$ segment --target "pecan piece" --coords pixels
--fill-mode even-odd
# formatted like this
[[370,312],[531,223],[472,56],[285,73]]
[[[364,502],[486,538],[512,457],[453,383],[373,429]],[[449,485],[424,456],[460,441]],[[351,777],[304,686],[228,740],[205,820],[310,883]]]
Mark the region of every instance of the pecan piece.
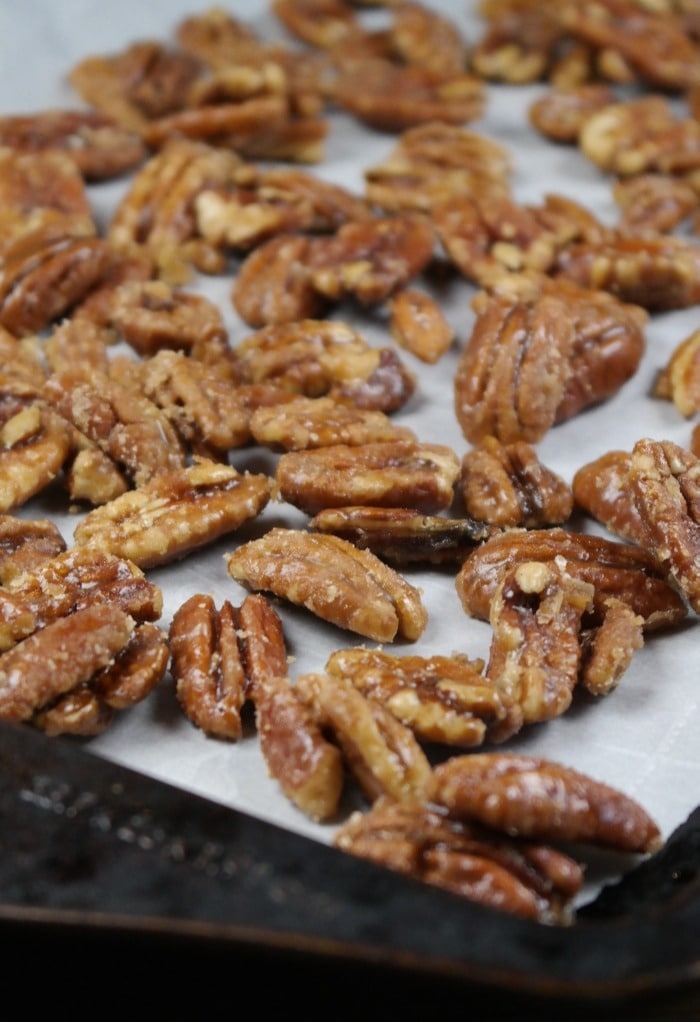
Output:
[[240,739],[242,732],[241,710],[246,698],[246,674],[239,647],[237,614],[232,604],[227,600],[217,609],[213,598],[206,594],[195,594],[177,608],[171,622],[168,636],[171,654],[171,673],[175,682],[177,698],[186,716],[208,736],[234,741]]
[[626,603],[643,618],[645,630],[652,630],[672,626],[685,618],[687,611],[684,601],[666,579],[666,571],[660,570],[654,556],[642,547],[584,533],[574,534],[558,527],[541,530],[512,530],[492,536],[468,555],[456,578],[456,587],[465,612],[483,620],[488,620],[492,597],[504,573],[522,561],[564,559],[568,573],[594,586],[594,616],[598,622],[604,617],[607,598],[614,597]]
[[613,690],[628,667],[635,651],[644,646],[643,619],[622,601],[611,598],[607,603],[602,623],[596,628],[581,634],[583,657],[579,680],[580,684],[594,696],[606,695]]
[[540,462],[534,447],[523,440],[505,445],[494,437],[487,436],[462,457],[460,484],[466,510],[473,518],[498,527],[520,526],[535,528],[564,523],[570,517],[573,507],[573,493],[568,483]]
[[451,448],[441,445],[400,440],[369,443],[356,447],[345,444],[302,451],[290,451],[280,456],[275,475],[275,485],[278,496],[311,515],[325,508],[358,505],[410,508],[430,515],[451,505],[454,495],[454,487],[459,474],[459,460]]
[[173,288],[163,281],[129,281],[116,288],[112,299],[110,324],[121,338],[141,356],[148,357],[163,349],[190,352],[212,346],[223,348],[226,341],[226,332],[221,312],[216,304],[204,296]]
[[322,315],[326,311],[327,301],[312,284],[307,266],[315,240],[303,234],[283,233],[260,244],[243,260],[233,284],[231,295],[233,307],[247,324],[257,329],[268,325],[290,323]]
[[369,551],[358,550],[350,543],[331,535],[319,535],[282,528],[273,528],[260,539],[243,544],[225,558],[228,571],[232,578],[256,590],[268,590],[294,604],[303,606],[322,619],[380,642],[393,641],[398,635],[412,642],[420,636],[427,622],[427,616],[418,591],[398,573],[385,565]]
[[370,550],[383,559],[398,565],[419,561],[430,563],[461,563],[476,545],[495,533],[493,527],[467,517],[454,519],[438,515],[424,515],[407,508],[389,508],[366,506],[326,508],[318,512],[308,523],[308,528],[324,533],[331,533],[347,540],[361,548]]
[[334,651],[327,660],[325,670],[328,674],[349,679],[362,693],[385,706],[422,741],[464,747],[478,746],[485,740],[488,725],[504,716],[505,710],[498,687],[483,675],[484,662],[457,654],[450,656],[396,656],[377,649],[351,648]]
[[689,451],[670,441],[659,441],[643,438],[634,445],[629,470],[630,486],[647,534],[646,546],[659,565],[672,576],[696,613],[700,613],[700,460]]
[[588,118],[599,111],[604,109],[615,101],[615,94],[610,84],[598,82],[585,82],[574,86],[553,88],[532,103],[528,110],[530,124],[540,133],[550,140],[560,143],[577,143],[584,124]]
[[21,519],[4,513],[0,518],[0,584],[5,585],[25,571],[30,571],[67,549],[65,540],[54,522],[47,518]]
[[0,653],[10,649],[18,642],[26,637],[36,630],[37,624],[36,616],[30,607],[22,598],[7,592],[0,588]]
[[403,288],[389,300],[390,328],[392,335],[398,344],[423,362],[434,364],[448,351],[453,342],[455,334],[443,313],[439,304],[427,294],[414,288]]
[[8,386],[0,389],[0,511],[7,512],[19,507],[48,486],[59,474],[67,460],[71,450],[71,432],[64,419],[41,401],[36,399],[33,390],[25,393],[20,385]]
[[671,399],[682,416],[689,417],[700,411],[700,330],[695,330],[676,346],[656,383],[654,392],[656,396]]
[[619,450],[610,450],[578,468],[572,479],[572,489],[576,506],[585,511],[614,534],[631,542],[643,545],[646,539],[646,531],[629,486],[629,469],[631,458],[630,452]]
[[74,541],[77,546],[95,547],[129,559],[143,569],[177,560],[235,530],[262,511],[270,497],[271,483],[267,476],[260,474],[240,473],[232,467],[200,458],[192,465],[176,471],[162,473],[148,483],[90,511],[74,530]]
[[500,911],[545,923],[569,924],[573,915],[572,900],[583,885],[583,871],[578,863],[558,850],[519,838],[506,837],[472,822],[458,821],[422,801],[407,803],[380,798],[365,812],[355,811],[335,833],[332,844],[340,849]]
[[116,605],[105,603],[85,607],[46,624],[0,656],[0,719],[17,722],[30,720],[34,713],[62,694],[87,681],[99,670],[107,666],[129,641],[135,626],[133,619]]
[[446,809],[451,817],[462,820],[477,820],[486,825],[513,835],[549,841],[574,841],[608,847],[622,852],[651,853],[661,848],[662,838],[658,826],[641,805],[621,791],[564,765],[534,756],[503,753],[476,753],[457,756],[435,767],[428,788],[428,798]]
[[613,185],[613,196],[620,211],[618,227],[623,233],[664,234],[671,232],[697,211],[700,200],[696,191],[691,184],[675,175],[650,172],[619,180]]
[[431,772],[429,761],[411,730],[380,703],[364,695],[346,677],[306,672],[296,679],[294,688],[322,728],[329,730],[342,751],[345,763],[367,798],[372,802],[384,794],[398,800],[411,799],[422,795]]
[[330,397],[309,398],[300,396],[282,403],[258,408],[250,417],[250,434],[260,444],[282,451],[304,450],[337,445],[361,446],[370,443],[416,440],[415,434],[409,428],[397,426],[383,411],[358,408],[349,404],[343,404]]

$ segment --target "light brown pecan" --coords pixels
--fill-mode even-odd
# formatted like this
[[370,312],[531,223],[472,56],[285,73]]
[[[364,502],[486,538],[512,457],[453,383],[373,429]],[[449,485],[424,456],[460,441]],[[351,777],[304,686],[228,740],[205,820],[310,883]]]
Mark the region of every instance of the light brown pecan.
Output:
[[65,466],[64,477],[66,488],[71,500],[96,506],[106,503],[127,491],[131,486],[130,481],[108,454],[95,444],[91,443],[87,438],[80,437],[77,451]]
[[300,395],[282,403],[258,408],[250,417],[250,434],[259,444],[283,451],[302,450],[339,445],[361,446],[370,443],[415,440],[415,434],[407,427],[397,426],[383,411],[358,408],[352,405],[341,403],[330,397],[310,398]]
[[37,337],[33,336],[22,338],[17,338],[2,326],[0,327],[0,387],[10,381],[18,381],[34,388],[39,391],[46,375],[46,366],[41,352],[44,345],[40,345]]
[[61,151],[74,161],[80,172],[87,181],[100,181],[115,177],[134,169],[146,158],[147,150],[138,134],[125,129],[116,122],[96,111],[51,109],[30,114],[0,116],[0,146],[7,146],[18,152]]
[[440,305],[430,295],[415,288],[403,288],[389,300],[390,328],[393,338],[398,344],[423,362],[434,364],[448,351],[455,337],[455,333],[444,314]]
[[335,650],[326,661],[325,672],[340,678],[346,678],[366,696],[383,704],[423,742],[433,742],[460,747],[478,746],[486,739],[488,726],[505,716],[505,708],[497,686],[483,675],[484,661],[459,654],[444,656],[394,655],[381,650],[371,650],[359,647]]
[[358,446],[339,444],[321,448],[287,452],[279,458],[275,474],[276,495],[311,515],[325,508],[358,505],[410,508],[430,515],[449,507],[453,500],[455,483],[459,475],[459,461],[453,450],[447,446],[408,440],[395,440],[369,443]]
[[579,680],[580,684],[594,696],[606,695],[614,689],[629,666],[634,652],[642,648],[644,643],[644,622],[641,616],[634,613],[630,606],[612,597],[607,603],[602,623],[596,628],[582,634],[582,647],[583,657]]
[[142,568],[148,568],[179,559],[235,530],[261,512],[270,498],[271,482],[264,474],[239,473],[234,467],[199,458],[195,463],[182,469],[162,473],[144,485],[92,510],[75,526],[74,539],[75,545],[98,548],[129,559]]
[[285,796],[310,818],[319,821],[329,821],[337,815],[345,778],[345,768],[342,754],[338,746],[326,738],[310,710],[299,697],[289,677],[270,674],[260,679],[250,691],[255,707],[255,720],[261,748],[270,776],[276,780]]
[[607,600],[612,596],[626,603],[643,618],[645,630],[652,630],[672,626],[685,618],[687,611],[684,601],[666,579],[666,571],[660,570],[654,556],[642,547],[584,533],[571,533],[558,527],[541,530],[517,529],[494,535],[472,551],[463,564],[456,578],[457,591],[466,613],[488,621],[492,596],[505,573],[523,561],[563,559],[568,574],[594,585],[594,619],[599,622],[604,618]]
[[112,603],[95,603],[49,622],[0,656],[0,719],[17,722],[30,720],[34,713],[64,693],[91,679],[96,672],[107,666],[129,641],[136,625],[130,616]]
[[528,112],[530,124],[541,134],[555,142],[574,144],[578,142],[579,136],[585,122],[589,117],[613,103],[615,99],[615,92],[608,83],[598,82],[584,82],[584,83],[566,88],[552,88],[537,99],[530,105]]
[[268,383],[308,397],[330,396],[340,401],[349,402],[360,408],[390,412],[400,409],[414,393],[416,381],[392,349],[372,347],[360,332],[345,323],[331,320],[303,319],[297,322],[272,325],[251,334],[236,345],[235,352],[247,380],[254,384]]
[[106,454],[136,486],[143,485],[163,472],[175,470],[185,464],[185,449],[173,426],[164,413],[151,401],[134,387],[126,386],[95,370],[78,367],[50,375],[43,388],[43,395],[53,408]]
[[390,30],[391,47],[398,59],[406,64],[429,68],[442,74],[461,74],[468,68],[468,49],[466,40],[455,22],[449,17],[430,10],[419,2],[403,2],[393,8]]
[[[48,368],[51,373],[59,373],[74,369],[78,364],[104,374],[109,371],[110,358],[108,348],[113,338],[106,328],[89,319],[78,316],[72,316],[55,325],[44,343],[44,354]],[[48,374],[44,373],[44,381]]]
[[464,71],[455,73],[416,65],[400,65],[391,60],[378,57],[343,61],[333,84],[332,97],[337,104],[367,126],[383,131],[399,132],[417,125],[437,121],[460,125],[476,120],[482,115],[486,95],[483,81],[477,75]]
[[71,448],[71,432],[65,420],[37,398],[34,389],[23,384],[8,382],[7,386],[0,386],[0,511],[7,512],[20,507],[48,486],[59,474],[69,455]]
[[90,236],[96,233],[94,219],[84,180],[68,154],[54,151],[21,152],[5,147],[0,149],[0,205],[3,215],[0,225],[0,250],[4,251],[13,240],[27,234],[34,235],[43,230],[45,237],[56,236]]
[[66,542],[56,524],[48,518],[22,519],[10,514],[1,514],[0,519],[0,584],[5,585],[12,579],[26,571],[31,571],[52,557],[64,552],[67,548]]
[[383,559],[397,565],[415,562],[461,564],[471,550],[495,532],[491,526],[468,517],[450,518],[440,515],[424,515],[407,508],[390,508],[367,506],[326,508],[318,512],[308,523],[308,528],[324,533],[331,533],[347,540],[360,548],[369,549]]
[[444,807],[452,818],[469,821],[474,820],[507,833],[545,841],[573,841],[607,847],[624,852],[648,853],[658,850],[663,842],[659,827],[642,806],[623,792],[562,764],[538,757],[505,753],[475,753],[457,756],[435,767],[428,788],[428,797],[438,805]]
[[689,417],[700,411],[700,330],[696,330],[681,341],[673,351],[655,384],[655,396],[670,399],[683,416]]
[[571,704],[574,689],[578,681],[582,657],[580,635],[582,620],[592,609],[594,589],[592,585],[569,574],[564,563],[556,561],[524,561],[505,572],[491,599],[489,616],[492,632],[486,675],[500,691],[507,712],[492,730],[491,737],[499,742],[509,738],[523,726],[550,720],[565,713]]
[[349,6],[340,0],[273,0],[272,9],[275,15],[295,38],[314,47],[323,49],[331,47],[344,40],[360,28],[356,12]]
[[650,311],[665,311],[690,307],[700,302],[700,253],[697,245],[685,238],[674,236],[634,236],[619,233],[599,243],[581,243],[572,245],[558,254],[556,274],[583,287],[610,292],[624,302],[636,305]]
[[617,180],[613,186],[613,196],[620,211],[618,226],[620,230],[627,233],[658,234],[666,234],[676,229],[693,214],[697,212],[700,201],[697,191],[689,182],[674,174],[648,172]]
[[572,480],[572,488],[576,506],[601,523],[615,535],[634,543],[645,544],[646,532],[629,486],[629,467],[632,453],[621,450],[610,450],[580,467],[575,473]]
[[538,3],[492,5],[482,5],[486,26],[481,38],[471,48],[470,65],[476,73],[487,79],[512,84],[524,84],[538,81],[547,76],[553,64],[557,48],[564,34],[555,9]]
[[111,323],[120,338],[124,340],[141,356],[150,356],[163,349],[191,352],[199,346],[204,347],[211,345],[223,347],[227,335],[221,311],[213,301],[201,295],[170,287],[163,281],[126,282],[115,289],[111,313]]
[[550,924],[569,924],[573,917],[573,899],[583,885],[583,870],[577,862],[556,849],[515,837],[504,837],[473,822],[456,821],[424,801],[402,802],[380,797],[367,812],[356,811],[336,831],[333,841],[335,847],[489,907],[512,915]]
[[329,674],[305,673],[296,678],[294,688],[322,728],[330,732],[342,751],[345,764],[370,802],[384,795],[400,800],[421,797],[431,772],[431,766],[414,733],[380,702],[364,695],[348,678]]
[[237,613],[230,601],[225,601],[218,609],[210,594],[197,594],[190,597],[178,607],[173,616],[168,635],[171,657],[170,669],[176,688],[176,695],[185,716],[208,736],[234,741],[240,739],[242,732],[241,710],[246,698],[246,674],[239,647]]
[[466,194],[501,197],[508,194],[513,166],[511,154],[500,143],[476,132],[441,122],[430,122],[403,131],[387,158],[364,170],[365,194],[368,201],[388,212],[411,211],[427,212],[440,205],[444,205]]
[[398,637],[413,641],[421,635],[428,620],[418,590],[369,551],[358,549],[348,542],[335,536],[315,534],[278,527],[270,530],[260,539],[246,542],[224,558],[231,578],[257,591],[266,590],[294,604],[301,605],[322,619],[380,642],[391,641]]
[[10,649],[23,639],[36,630],[37,624],[36,616],[28,605],[22,598],[7,592],[0,587],[0,653]]
[[6,587],[8,592],[22,600],[35,614],[38,626],[42,626],[59,617],[93,604],[109,603],[118,606],[138,623],[157,621],[162,614],[163,598],[161,588],[146,578],[143,572],[133,562],[109,553],[76,546],[41,562],[29,570],[8,580]]
[[695,612],[700,614],[700,460],[691,452],[670,441],[661,441],[643,438],[634,445],[629,470],[630,486],[647,534],[646,546],[659,565],[671,575]]
[[488,436],[462,456],[460,486],[466,510],[474,519],[499,527],[523,526],[529,528],[537,528],[566,522],[572,513],[573,497],[571,486],[541,462],[534,447],[522,440],[505,445],[494,437]]

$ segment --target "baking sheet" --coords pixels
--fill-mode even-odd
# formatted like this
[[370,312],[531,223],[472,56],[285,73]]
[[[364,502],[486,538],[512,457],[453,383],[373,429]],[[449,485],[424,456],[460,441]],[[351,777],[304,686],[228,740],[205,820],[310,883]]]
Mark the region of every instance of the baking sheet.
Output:
[[[550,757],[620,788],[642,802],[667,836],[695,808],[700,790],[700,750],[697,739],[700,710],[697,677],[697,619],[692,615],[683,630],[649,637],[614,693],[598,701],[580,698],[561,719],[524,730],[505,747]],[[115,52],[139,38],[170,39],[178,20],[212,5],[194,0],[123,0],[96,5],[90,0],[23,0],[23,4],[0,3],[0,113],[20,113],[81,103],[65,78],[70,67],[88,54]],[[328,844],[338,824],[314,824],[286,800],[268,774],[253,730],[233,745],[207,738],[183,717],[167,680],[145,703],[119,716],[107,732],[85,744],[97,755]],[[655,377],[679,342],[700,325],[697,308],[652,317],[646,330],[647,350],[637,375],[609,402],[551,430],[537,446],[541,461],[569,481],[578,467],[613,447],[628,449],[643,435],[688,445],[691,427],[671,403],[648,397]],[[554,146],[540,138],[528,124],[527,108],[545,86],[507,87],[489,84],[484,118],[467,125],[503,142],[514,156],[512,191],[520,202],[539,202],[548,191],[571,196],[610,224],[617,218],[609,180],[572,148]],[[450,444],[460,456],[468,449],[452,410],[452,381],[458,355],[474,319],[469,303],[476,290],[465,281],[453,280],[437,293],[458,338],[452,350],[435,366],[427,366],[403,352],[402,358],[418,377],[417,393],[395,417],[396,421],[411,427],[421,440]],[[303,526],[307,517],[285,503],[273,503],[258,520],[232,536],[176,564],[148,573],[164,592],[164,627],[179,604],[194,592],[210,592],[217,601],[241,602],[246,592],[227,575],[223,555],[267,525]],[[453,569],[410,569],[405,575],[421,589],[430,619],[417,644],[395,642],[392,652],[429,654],[457,652],[487,658],[490,627],[466,617],[457,598]],[[365,168],[381,161],[395,145],[396,137],[368,131],[347,115],[333,113],[324,162],[314,172],[361,193]],[[292,675],[322,668],[331,650],[363,641],[317,620],[303,610],[278,604],[292,663]],[[194,281],[190,287],[219,301],[234,345],[251,331],[235,314],[230,299],[232,274]],[[239,0],[225,6],[266,38],[288,38],[262,0]],[[373,344],[390,344],[384,312],[341,307],[333,315],[356,325]],[[38,498],[18,513],[28,517],[50,514],[70,545],[77,518],[65,508]],[[449,15],[473,41],[481,32],[475,3],[432,2],[427,5]],[[89,188],[98,223],[105,224],[128,183],[126,179]],[[273,470],[275,457],[255,447],[232,452],[235,467]],[[581,900],[588,900],[606,877],[610,863],[593,866]],[[362,804],[350,789],[343,812]],[[381,11],[366,12],[368,23],[381,20]]]

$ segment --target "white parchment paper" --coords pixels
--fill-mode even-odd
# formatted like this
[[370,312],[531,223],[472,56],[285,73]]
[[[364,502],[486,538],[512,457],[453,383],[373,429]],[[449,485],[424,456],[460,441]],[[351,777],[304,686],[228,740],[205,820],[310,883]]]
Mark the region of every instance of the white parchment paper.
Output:
[[[698,803],[700,792],[700,691],[697,618],[690,614],[687,626],[674,633],[649,636],[615,692],[600,700],[582,698],[560,719],[525,730],[506,747],[551,757],[623,789],[647,807],[667,836]],[[116,52],[137,39],[171,40],[178,20],[210,6],[201,0],[60,0],[0,0],[0,113],[21,113],[52,107],[77,107],[82,103],[65,78],[70,67],[88,54]],[[95,754],[326,843],[330,841],[337,824],[315,825],[288,802],[268,775],[253,728],[235,745],[208,739],[183,717],[167,680],[146,702],[118,717],[105,734],[86,743]],[[570,481],[576,468],[613,447],[628,449],[642,436],[671,439],[687,447],[692,426],[670,403],[649,397],[656,374],[682,339],[700,326],[699,309],[652,316],[646,331],[647,349],[639,372],[611,401],[551,430],[537,447],[542,462]],[[467,126],[499,140],[510,149],[514,160],[513,193],[521,202],[538,202],[550,191],[573,197],[608,223],[617,219],[609,180],[573,148],[548,144],[528,125],[527,108],[545,86],[508,87],[489,85],[485,115]],[[436,366],[425,366],[406,352],[402,356],[418,378],[416,394],[395,419],[413,428],[421,440],[450,444],[460,456],[468,449],[453,413],[453,376],[458,355],[474,319],[469,303],[476,290],[465,281],[455,280],[438,293],[458,338],[453,349]],[[487,658],[491,629],[465,616],[456,594],[453,569],[411,569],[406,576],[421,588],[429,616],[427,629],[417,644],[396,643],[395,652],[444,653],[458,651]],[[164,627],[177,606],[193,592],[209,592],[217,599],[240,603],[246,592],[228,577],[222,556],[253,534],[246,528],[215,546],[149,575],[164,590]],[[347,115],[333,113],[324,162],[312,170],[322,177],[362,192],[364,169],[385,158],[397,139],[365,129]],[[330,650],[363,641],[288,605],[278,605],[292,661],[292,674],[322,669]],[[230,304],[231,275],[195,280],[190,287],[218,300],[234,344],[250,332]],[[235,0],[225,6],[266,38],[289,39],[261,0]],[[384,313],[341,308],[333,314],[357,325],[374,344],[391,344]],[[455,4],[446,0],[427,4],[452,18],[472,41],[482,32],[474,1]],[[97,223],[105,226],[129,179],[90,187]],[[76,518],[64,507],[38,499],[18,512],[27,516],[51,514],[70,545]],[[289,505],[275,502],[265,510],[263,522],[303,526],[305,517]],[[253,447],[231,453],[236,468],[273,468],[272,456]],[[369,10],[365,17],[380,21],[383,13]],[[357,797],[348,793],[348,810]]]

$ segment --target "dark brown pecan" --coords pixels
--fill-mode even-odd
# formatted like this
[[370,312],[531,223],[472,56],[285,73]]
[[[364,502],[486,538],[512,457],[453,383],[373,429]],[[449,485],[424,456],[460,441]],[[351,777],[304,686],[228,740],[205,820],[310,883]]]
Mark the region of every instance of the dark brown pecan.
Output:
[[562,764],[538,757],[505,753],[474,753],[455,757],[435,767],[429,787],[428,798],[447,810],[451,817],[468,821],[475,820],[508,834],[549,841],[575,841],[609,847],[619,851],[647,853],[658,850],[662,843],[659,827],[641,805],[621,791]]
[[456,586],[465,611],[478,618],[488,621],[492,597],[504,573],[523,561],[563,559],[569,574],[594,585],[594,615],[599,622],[604,617],[607,599],[614,597],[626,603],[643,618],[646,631],[671,626],[685,619],[687,611],[684,601],[666,579],[666,573],[659,568],[656,558],[646,550],[638,546],[583,533],[571,533],[557,527],[541,530],[510,530],[493,536],[470,553],[457,575]]

